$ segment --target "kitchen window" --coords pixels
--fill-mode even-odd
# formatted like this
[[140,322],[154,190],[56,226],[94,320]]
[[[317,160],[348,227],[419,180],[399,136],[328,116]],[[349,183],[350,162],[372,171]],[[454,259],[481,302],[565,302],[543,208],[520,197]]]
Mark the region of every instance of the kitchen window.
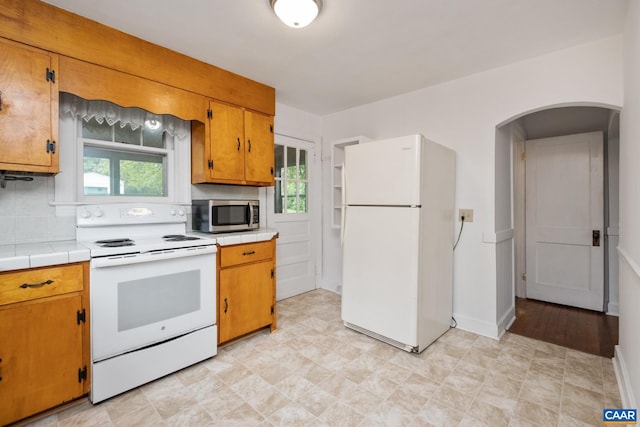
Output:
[[[181,166],[176,164],[176,152],[179,147],[188,154],[188,145],[190,141],[190,122],[168,115],[157,115],[138,108],[125,108],[106,101],[86,100],[68,93],[60,93],[61,136],[65,121],[71,121],[76,143],[76,185],[76,201],[106,202],[131,201],[159,202],[164,201],[181,201],[182,196],[176,194],[175,187],[186,188],[181,181],[181,174],[175,172]],[[182,152],[181,158],[186,157]]]

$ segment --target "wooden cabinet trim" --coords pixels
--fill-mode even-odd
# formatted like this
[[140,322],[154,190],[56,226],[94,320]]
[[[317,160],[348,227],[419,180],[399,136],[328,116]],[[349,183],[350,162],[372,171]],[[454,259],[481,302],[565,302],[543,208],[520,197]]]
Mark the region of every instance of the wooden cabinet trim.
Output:
[[206,121],[206,108],[208,101],[206,97],[140,77],[113,70],[105,67],[89,63],[64,56],[59,57],[59,90],[73,94],[89,100],[106,100],[123,107],[137,107],[156,114],[170,114],[185,120]]
[[275,115],[275,89],[266,85],[149,42],[64,10],[37,0],[5,0],[0,11],[0,36],[49,51],[130,74],[234,104],[243,106],[271,115]]

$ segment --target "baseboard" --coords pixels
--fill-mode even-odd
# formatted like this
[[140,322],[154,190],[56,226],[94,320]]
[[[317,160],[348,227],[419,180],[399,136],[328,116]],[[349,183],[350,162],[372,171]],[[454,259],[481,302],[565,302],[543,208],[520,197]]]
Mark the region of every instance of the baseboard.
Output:
[[498,338],[501,338],[504,334],[514,322],[516,320],[515,311],[515,304],[510,307],[510,308],[502,317],[498,325]]
[[499,339],[500,336],[497,324],[488,322],[485,322],[458,314],[454,313],[453,316],[456,322],[457,328],[483,336],[488,337],[494,339]]
[[317,288],[328,290],[338,294],[341,294],[341,285],[340,283],[331,281],[331,282],[323,280],[320,280],[316,282],[317,284]]
[[632,390],[626,365],[618,345],[615,345],[615,354],[613,359],[613,363],[622,403],[623,408],[637,408],[637,404]]

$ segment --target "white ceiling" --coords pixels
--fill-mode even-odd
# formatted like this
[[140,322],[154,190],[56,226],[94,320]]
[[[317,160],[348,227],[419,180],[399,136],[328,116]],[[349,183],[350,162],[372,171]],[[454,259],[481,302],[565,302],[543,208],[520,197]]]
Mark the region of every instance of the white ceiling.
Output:
[[564,48],[621,33],[628,0],[324,0],[324,7],[316,21],[304,29],[292,29],[281,23],[270,8],[268,0],[118,0],[98,1],[76,0],[45,0],[51,4],[276,88],[276,101],[321,116]]

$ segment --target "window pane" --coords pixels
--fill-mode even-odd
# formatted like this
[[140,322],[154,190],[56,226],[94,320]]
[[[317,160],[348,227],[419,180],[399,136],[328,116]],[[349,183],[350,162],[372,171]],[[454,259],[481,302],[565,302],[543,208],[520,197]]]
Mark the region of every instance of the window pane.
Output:
[[105,121],[101,124],[96,121],[94,117],[88,121],[82,120],[82,134],[83,138],[99,140],[104,141],[112,141],[112,133],[111,126]]
[[299,213],[306,213],[307,211],[307,183],[305,182],[300,182],[298,183],[299,187],[298,210]]
[[137,145],[141,145],[141,128],[139,128],[134,131],[128,123],[123,129],[118,122],[114,126],[115,135],[114,138],[114,142],[124,143],[128,144]]
[[274,157],[275,171],[275,177],[278,178],[283,176],[284,164],[284,146],[279,145],[275,145]]
[[150,120],[146,120],[144,125],[142,129],[143,135],[143,145],[147,147],[165,148],[163,138],[162,124],[159,119],[152,119]]
[[307,151],[305,150],[300,150],[299,153],[300,158],[299,161],[299,177],[302,181],[307,179]]
[[286,177],[289,179],[297,179],[296,154],[296,148],[292,147],[287,147],[287,166]]
[[92,157],[88,157],[85,150],[84,165],[84,195],[110,195],[111,193],[110,162],[108,158]]
[[291,182],[286,182],[287,196],[287,208],[286,213],[297,213],[297,186],[295,181]]
[[274,213],[283,213],[284,196],[282,193],[282,181],[278,180],[275,180],[274,191]]
[[132,196],[164,196],[164,190],[163,164],[161,156],[152,156],[150,159],[141,161],[139,160],[120,160],[120,177],[124,187],[121,195]]

